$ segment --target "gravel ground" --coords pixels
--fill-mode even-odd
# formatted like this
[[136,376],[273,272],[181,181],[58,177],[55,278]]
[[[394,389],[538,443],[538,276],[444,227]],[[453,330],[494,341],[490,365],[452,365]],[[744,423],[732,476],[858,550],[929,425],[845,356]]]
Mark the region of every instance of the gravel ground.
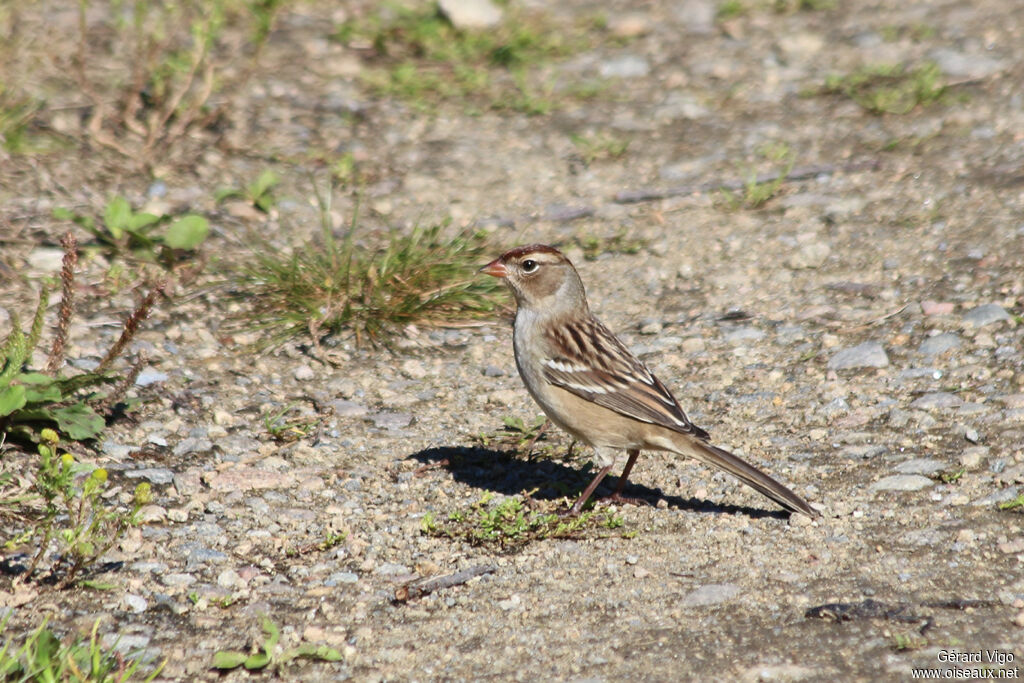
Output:
[[[538,540],[510,552],[420,533],[425,513],[443,519],[492,491],[499,500],[538,487],[550,498],[553,481],[583,487],[588,453],[531,462],[477,446],[476,436],[500,430],[503,418],[538,416],[515,371],[507,320],[467,330],[413,331],[397,351],[338,345],[339,368],[324,366],[297,346],[257,357],[220,323],[234,309],[212,278],[185,287],[149,322],[136,343],[154,359],[136,392],[148,401],[135,420],[112,425],[93,456],[125,491],[147,479],[157,493],[146,519],[108,558],[124,566],[103,576],[115,590],[19,593],[0,575],[0,605],[13,609],[12,632],[38,625],[45,614],[57,630],[88,629],[98,615],[107,641],[167,663],[164,680],[245,680],[241,670],[222,677],[210,670],[214,651],[245,648],[259,636],[259,614],[281,625],[283,644],[326,643],[342,651],[343,662],[293,664],[283,676],[303,680],[822,680],[907,680],[913,667],[983,667],[943,662],[943,652],[997,651],[1024,659],[1024,516],[997,508],[1024,488],[1024,15],[1017,0],[874,0],[815,11],[776,12],[763,6],[718,22],[712,0],[679,3],[560,3],[551,21],[580,21],[600,11],[621,38],[551,65],[553,83],[600,77],[612,85],[596,98],[569,102],[547,116],[465,111],[454,103],[425,114],[397,101],[373,99],[355,84],[362,62],[326,36],[342,9],[318,7],[285,15],[267,50],[264,70],[226,127],[232,146],[211,147],[188,170],[167,169],[161,182],[101,172],[96,158],[5,159],[0,178],[0,230],[12,231],[4,263],[32,275],[54,272],[52,205],[94,204],[110,192],[215,216],[210,251],[235,260],[249,228],[280,234],[282,243],[317,230],[307,167],[287,166],[281,203],[268,219],[213,205],[213,189],[254,177],[273,158],[294,158],[320,147],[351,149],[373,174],[362,200],[368,225],[406,227],[445,219],[491,229],[495,252],[530,240],[561,244],[578,266],[596,310],[675,392],[691,418],[720,443],[768,470],[822,510],[823,519],[790,518],[729,477],[664,454],[642,455],[626,492],[653,504],[619,508],[623,527],[575,540]],[[841,96],[810,94],[829,74],[876,62],[917,63],[933,59],[953,87],[947,99],[902,115],[876,116]],[[821,165],[757,210],[730,207],[721,194],[697,186],[775,169],[759,152],[770,142],[790,149],[796,168]],[[131,298],[126,291],[85,311],[72,333],[72,357],[101,356]],[[310,437],[284,444],[269,437],[260,415],[294,403],[322,424]],[[480,566],[494,571],[406,602],[392,600],[402,584]],[[575,133],[608,134],[630,142],[622,158],[583,160],[569,137]],[[639,254],[604,252],[589,261],[573,239],[622,235],[644,241]],[[8,281],[4,306],[28,309],[30,289]],[[831,602],[856,605],[839,622],[807,611]],[[82,266],[88,283],[101,280],[105,263],[97,256]],[[348,536],[326,552],[308,549],[332,532]],[[355,193],[336,199],[341,224],[350,219]],[[668,196],[627,202],[636,190]]]

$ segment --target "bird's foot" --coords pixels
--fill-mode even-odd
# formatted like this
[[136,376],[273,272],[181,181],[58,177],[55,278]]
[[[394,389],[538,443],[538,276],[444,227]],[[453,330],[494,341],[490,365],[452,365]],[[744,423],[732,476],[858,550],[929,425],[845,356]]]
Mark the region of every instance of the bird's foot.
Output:
[[644,506],[653,506],[650,502],[642,498],[624,496],[619,493],[614,493],[610,495],[601,497],[597,499],[600,502],[610,504]]

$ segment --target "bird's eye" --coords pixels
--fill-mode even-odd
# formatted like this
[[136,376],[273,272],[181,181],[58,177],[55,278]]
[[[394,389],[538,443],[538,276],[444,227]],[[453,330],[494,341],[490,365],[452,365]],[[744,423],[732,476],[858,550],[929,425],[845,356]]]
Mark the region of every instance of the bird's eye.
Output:
[[522,262],[522,270],[526,273],[531,273],[537,270],[539,266],[537,262],[531,259],[528,259]]

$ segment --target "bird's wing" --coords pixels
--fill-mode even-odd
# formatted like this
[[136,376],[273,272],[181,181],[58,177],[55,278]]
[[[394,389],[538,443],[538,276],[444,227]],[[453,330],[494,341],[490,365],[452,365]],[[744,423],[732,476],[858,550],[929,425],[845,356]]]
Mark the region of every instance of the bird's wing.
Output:
[[691,423],[670,391],[597,319],[590,317],[582,321],[569,321],[565,324],[551,327],[548,334],[548,354],[541,362],[545,376],[549,382],[579,396],[630,418],[662,426],[706,440],[709,434]]

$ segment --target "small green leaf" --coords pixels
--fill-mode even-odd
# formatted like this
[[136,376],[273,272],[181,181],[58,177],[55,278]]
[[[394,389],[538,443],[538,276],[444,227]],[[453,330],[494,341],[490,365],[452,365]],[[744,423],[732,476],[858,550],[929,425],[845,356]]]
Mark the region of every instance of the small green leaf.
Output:
[[250,191],[254,197],[261,197],[280,183],[280,177],[272,170],[266,168],[259,176],[255,182],[250,188]]
[[65,406],[46,411],[58,425],[59,429],[71,439],[76,441],[94,438],[100,434],[105,426],[105,419],[84,403],[77,403],[69,406]]
[[132,214],[126,228],[133,233],[145,232],[143,229],[160,221],[162,217],[151,213],[143,212]]
[[219,651],[214,654],[213,663],[213,668],[224,669],[234,669],[246,662],[249,656],[245,653],[234,651]]
[[28,385],[43,385],[52,383],[55,380],[50,376],[43,373],[31,372],[28,372],[18,375],[16,379],[21,383]]
[[222,187],[215,191],[214,196],[215,202],[219,203],[228,199],[243,197],[245,195],[241,191],[235,188],[227,187]]
[[85,229],[97,237],[101,237],[101,231],[96,229],[94,219],[90,216],[77,214],[65,208],[58,207],[53,209],[52,213],[54,217],[59,220],[67,220],[71,221]]
[[328,646],[324,645],[319,646],[307,643],[299,646],[294,652],[294,657],[305,657],[319,659],[323,661],[341,661],[343,658],[342,654],[337,650]]
[[0,417],[5,417],[24,407],[27,401],[25,387],[21,385],[12,385],[0,390]]
[[269,664],[271,660],[270,656],[265,653],[258,653],[248,657],[243,663],[244,667],[250,670],[264,668]]
[[40,373],[23,373],[14,379],[26,387],[25,399],[27,403],[50,403],[59,402],[62,398],[62,394],[53,377]]
[[171,224],[166,233],[163,240],[166,245],[172,248],[189,250],[194,249],[206,239],[209,231],[209,224],[205,217],[192,214],[183,217]]
[[127,200],[119,196],[111,199],[106,208],[104,216],[104,222],[111,235],[116,239],[120,239],[124,233],[125,229],[130,227],[130,222],[132,215],[131,207]]
[[264,643],[263,648],[266,654],[270,655],[272,650],[276,645],[279,639],[280,635],[279,629],[276,626],[267,616],[264,616],[262,622],[262,628],[268,637]]
[[78,586],[95,590],[104,591],[108,591],[113,590],[118,587],[117,584],[95,580],[85,579],[87,580],[82,580],[77,583]]

